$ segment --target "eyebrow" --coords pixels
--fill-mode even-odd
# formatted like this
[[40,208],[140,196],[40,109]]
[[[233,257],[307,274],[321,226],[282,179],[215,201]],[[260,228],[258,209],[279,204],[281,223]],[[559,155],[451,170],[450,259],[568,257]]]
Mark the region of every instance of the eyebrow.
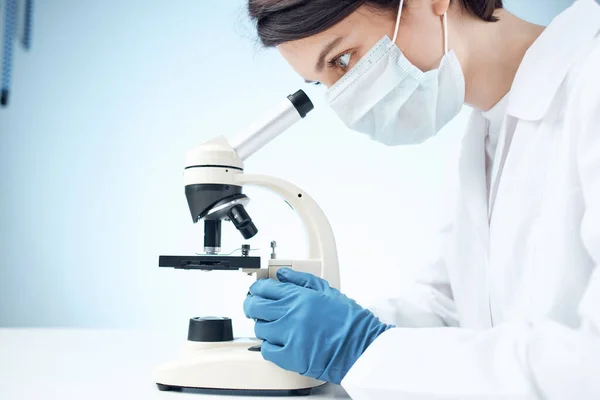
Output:
[[319,56],[319,58],[316,65],[316,71],[320,73],[323,69],[325,65],[325,59],[328,54],[342,41],[342,37],[338,37],[330,42],[329,44],[324,47]]

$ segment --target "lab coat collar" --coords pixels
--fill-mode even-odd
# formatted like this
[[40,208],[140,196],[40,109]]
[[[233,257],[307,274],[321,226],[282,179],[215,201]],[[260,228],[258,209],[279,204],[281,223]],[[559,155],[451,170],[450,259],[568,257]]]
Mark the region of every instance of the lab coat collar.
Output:
[[578,57],[594,38],[600,29],[600,5],[594,0],[577,0],[571,7],[556,17],[527,51],[514,80],[507,109],[508,114],[523,120],[535,121],[544,118],[560,86]]

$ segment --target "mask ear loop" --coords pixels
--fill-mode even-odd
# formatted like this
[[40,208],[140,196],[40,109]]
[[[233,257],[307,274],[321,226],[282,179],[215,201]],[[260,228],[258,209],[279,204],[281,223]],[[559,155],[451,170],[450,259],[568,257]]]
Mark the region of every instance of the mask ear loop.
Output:
[[399,25],[401,17],[403,6],[404,0],[400,0],[399,10],[397,16],[397,17],[394,34],[391,45],[394,45],[396,42],[398,34],[399,29]]
[[[399,8],[397,16],[394,34],[391,45],[394,45],[396,42],[399,30],[399,25],[400,23],[404,0],[400,0]],[[443,16],[443,22],[444,44],[444,54],[448,53],[448,30],[447,15],[446,11]]]
[[447,24],[448,26],[447,19],[447,13],[444,13],[443,17],[443,21],[444,41],[444,46],[445,54],[449,53],[448,52],[448,29]]

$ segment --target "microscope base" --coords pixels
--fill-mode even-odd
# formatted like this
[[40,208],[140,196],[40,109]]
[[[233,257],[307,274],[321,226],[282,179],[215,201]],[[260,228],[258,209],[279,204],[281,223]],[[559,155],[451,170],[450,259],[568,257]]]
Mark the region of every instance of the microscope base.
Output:
[[312,388],[307,389],[287,390],[258,390],[254,389],[250,390],[240,389],[224,389],[204,388],[169,386],[157,384],[158,390],[161,391],[189,391],[195,393],[207,395],[213,394],[218,395],[245,396],[251,395],[254,396],[292,396],[297,397],[310,395]]
[[212,393],[231,394],[238,394],[242,392],[251,392],[255,394],[275,394],[300,396],[309,394],[311,389],[322,385],[325,383],[296,373],[284,370],[272,363],[263,359],[259,351],[248,351],[250,347],[260,345],[261,341],[254,339],[236,339],[228,342],[194,342],[188,341],[179,357],[173,361],[158,367],[154,373],[154,379],[159,390],[164,391],[172,390],[193,389]]

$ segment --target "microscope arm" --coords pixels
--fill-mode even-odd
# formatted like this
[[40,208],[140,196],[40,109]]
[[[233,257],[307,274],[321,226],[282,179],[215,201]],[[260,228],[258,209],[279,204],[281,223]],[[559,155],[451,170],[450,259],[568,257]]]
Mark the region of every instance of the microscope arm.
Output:
[[331,287],[340,289],[340,281],[336,245],[333,231],[324,213],[317,203],[307,194],[296,186],[286,181],[270,176],[246,174],[237,174],[234,179],[240,186],[247,185],[257,185],[268,189],[280,195],[299,215],[308,237],[309,259],[322,260],[322,278],[328,281]]

